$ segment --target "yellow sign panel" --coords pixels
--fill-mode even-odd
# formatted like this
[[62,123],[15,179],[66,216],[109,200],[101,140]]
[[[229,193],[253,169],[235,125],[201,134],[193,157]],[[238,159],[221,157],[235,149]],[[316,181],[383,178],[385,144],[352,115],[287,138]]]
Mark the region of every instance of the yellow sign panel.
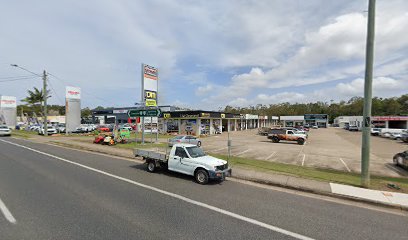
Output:
[[157,106],[157,103],[155,99],[146,99],[146,106]]
[[225,118],[225,114],[221,114],[221,118]]
[[163,116],[165,119],[171,118],[171,114],[169,113],[164,113]]

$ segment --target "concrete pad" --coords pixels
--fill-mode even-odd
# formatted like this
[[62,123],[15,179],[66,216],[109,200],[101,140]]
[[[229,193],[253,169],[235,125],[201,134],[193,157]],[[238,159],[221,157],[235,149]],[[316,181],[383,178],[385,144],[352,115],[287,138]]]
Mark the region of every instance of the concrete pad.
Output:
[[373,190],[344,185],[340,184],[330,183],[332,193],[348,196],[369,200],[389,204],[397,204],[403,206],[408,207],[408,194],[396,193],[383,191]]
[[287,184],[287,186],[297,188],[304,189],[312,191],[325,192],[330,192],[331,190],[330,185],[326,182],[322,182],[310,179],[307,179],[295,177],[289,177]]

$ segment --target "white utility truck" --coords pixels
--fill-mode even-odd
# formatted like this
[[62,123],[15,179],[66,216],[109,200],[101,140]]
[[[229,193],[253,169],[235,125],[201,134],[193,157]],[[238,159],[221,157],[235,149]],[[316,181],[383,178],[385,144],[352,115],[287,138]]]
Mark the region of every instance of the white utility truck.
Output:
[[228,166],[227,161],[206,155],[201,148],[196,145],[188,144],[174,144],[169,153],[169,154],[156,151],[152,151],[139,149],[135,149],[134,152],[135,157],[143,157],[147,165],[147,170],[150,172],[154,172],[158,167],[181,173],[195,177],[196,181],[200,184],[207,184],[209,180],[225,180],[225,176],[231,176],[231,170]]

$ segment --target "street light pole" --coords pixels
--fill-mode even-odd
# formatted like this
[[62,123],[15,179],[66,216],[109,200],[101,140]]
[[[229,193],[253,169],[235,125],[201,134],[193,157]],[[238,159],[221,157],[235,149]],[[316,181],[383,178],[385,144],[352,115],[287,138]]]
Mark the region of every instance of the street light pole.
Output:
[[43,91],[44,113],[44,136],[48,136],[47,119],[47,74],[45,70],[43,72]]
[[373,69],[374,47],[375,25],[375,0],[369,0],[368,13],[367,35],[366,46],[366,65],[365,74],[364,97],[363,124],[362,132],[361,165],[361,186],[368,188],[370,184],[369,161],[370,163],[370,143],[371,121],[372,99],[372,85]]

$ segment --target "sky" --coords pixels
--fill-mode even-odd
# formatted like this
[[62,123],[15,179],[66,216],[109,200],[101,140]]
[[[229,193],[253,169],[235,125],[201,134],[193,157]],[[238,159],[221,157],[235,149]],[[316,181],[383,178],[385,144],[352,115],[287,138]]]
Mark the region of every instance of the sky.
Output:
[[[0,95],[16,96],[20,102],[33,87],[42,87],[42,79],[9,64],[16,64],[38,74],[45,70],[50,73],[49,82],[51,93],[50,104],[65,105],[65,86],[81,87],[82,93],[82,106],[93,108],[97,106],[129,107],[140,101],[141,75],[141,64],[145,63],[159,68],[159,105],[173,105],[195,109],[216,110],[227,105],[238,107],[260,104],[265,104],[347,100],[354,96],[363,96],[368,0],[252,0],[220,0],[216,1],[184,0],[92,0],[84,1],[68,0],[48,1],[0,0]],[[377,0],[373,95],[380,97],[399,96],[408,92],[408,0]]]

